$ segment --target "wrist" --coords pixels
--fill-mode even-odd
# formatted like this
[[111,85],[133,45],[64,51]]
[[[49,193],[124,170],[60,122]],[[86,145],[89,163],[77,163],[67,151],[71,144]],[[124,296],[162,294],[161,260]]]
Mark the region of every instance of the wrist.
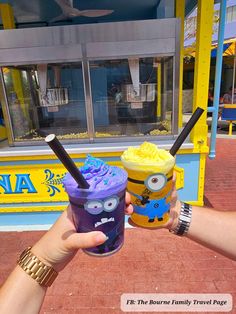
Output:
[[54,258],[53,259],[53,254],[55,254],[54,248],[52,247],[51,246],[47,239],[47,237],[45,241],[45,236],[43,236],[40,240],[33,245],[31,250],[44,264],[53,268],[58,272],[60,271],[59,266],[58,267],[59,262]]
[[170,219],[166,227],[170,232],[170,230],[174,230],[177,226],[178,225],[179,217],[181,209],[181,202],[178,200],[176,201],[174,207],[172,204],[170,211]]
[[50,261],[42,248],[36,243],[33,247],[32,245],[31,252],[34,254],[46,265],[50,267],[54,267],[56,266],[52,263]]
[[23,271],[33,279],[40,285],[45,288],[51,286],[53,282],[56,278],[58,274],[53,267],[50,266],[46,264],[37,256],[32,252],[32,248],[28,246],[21,254],[17,262],[17,264],[21,267]]
[[51,267],[57,271],[59,273],[70,261],[73,257],[75,255],[76,251],[70,251],[66,250],[63,246],[55,244],[55,242],[52,242],[48,236],[47,237],[48,233],[46,233],[32,248],[32,252],[36,255],[47,265]]
[[178,210],[175,212],[179,214],[178,215],[175,220],[170,229],[169,230],[170,232],[175,234],[176,235],[181,236],[186,235],[189,229],[191,221],[192,215],[192,207],[190,204],[182,202],[179,202]]

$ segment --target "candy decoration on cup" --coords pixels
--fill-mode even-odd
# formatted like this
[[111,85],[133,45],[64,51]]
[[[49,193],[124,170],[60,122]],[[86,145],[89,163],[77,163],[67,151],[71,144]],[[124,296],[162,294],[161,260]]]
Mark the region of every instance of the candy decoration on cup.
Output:
[[177,152],[189,134],[201,116],[204,111],[205,110],[197,106],[197,108],[193,114],[190,119],[185,126],[182,131],[177,138],[170,150],[171,151],[169,151],[172,156],[175,156]]
[[48,144],[55,154],[65,167],[78,184],[79,186],[77,187],[84,189],[89,189],[90,186],[81,173],[73,161],[67,153],[57,138],[55,134],[49,134],[45,139],[46,143]]

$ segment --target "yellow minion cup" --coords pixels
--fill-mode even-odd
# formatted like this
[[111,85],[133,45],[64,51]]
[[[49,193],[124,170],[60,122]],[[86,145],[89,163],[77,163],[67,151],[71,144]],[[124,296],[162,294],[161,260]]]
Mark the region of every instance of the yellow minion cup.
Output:
[[172,183],[173,171],[175,163],[175,158],[168,152],[162,149],[158,149],[156,145],[148,142],[145,142],[138,147],[130,147],[122,154],[121,159],[123,165],[128,174],[128,185],[127,187],[128,191],[131,195],[131,201],[135,210],[131,216],[131,224],[146,228],[157,228],[165,224],[169,220],[170,198]]

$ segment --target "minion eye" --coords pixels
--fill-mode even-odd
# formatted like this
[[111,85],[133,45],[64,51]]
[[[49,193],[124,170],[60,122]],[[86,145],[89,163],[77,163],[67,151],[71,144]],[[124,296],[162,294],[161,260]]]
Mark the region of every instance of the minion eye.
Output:
[[152,174],[154,175],[150,175],[145,181],[145,185],[150,191],[155,192],[156,192],[162,189],[165,185],[167,180],[165,175],[161,174]]
[[116,209],[117,206],[119,202],[119,198],[114,196],[112,197],[111,197],[105,200],[104,203],[104,209],[106,212],[110,212]]
[[91,214],[95,215],[100,214],[103,210],[103,205],[102,201],[96,200],[92,200],[94,201],[88,201],[84,206],[87,211]]

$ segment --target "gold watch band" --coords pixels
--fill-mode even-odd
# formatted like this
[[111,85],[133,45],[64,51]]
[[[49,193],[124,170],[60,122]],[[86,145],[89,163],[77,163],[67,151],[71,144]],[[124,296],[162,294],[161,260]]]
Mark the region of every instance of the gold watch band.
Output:
[[46,265],[37,258],[31,251],[31,247],[29,247],[22,252],[18,261],[18,265],[30,276],[34,279],[41,285],[45,287],[49,287],[53,283],[56,278],[58,274],[52,267]]

